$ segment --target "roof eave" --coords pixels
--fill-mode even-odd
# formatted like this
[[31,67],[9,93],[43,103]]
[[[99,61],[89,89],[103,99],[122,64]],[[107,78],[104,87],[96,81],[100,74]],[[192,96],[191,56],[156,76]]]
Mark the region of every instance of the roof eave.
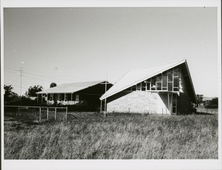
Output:
[[[138,83],[150,78],[159,74],[163,73],[165,71],[180,65],[184,63],[186,63],[186,59],[184,59],[179,62],[169,67],[157,72],[142,79],[138,80],[133,83],[129,85],[124,87],[125,88],[121,88],[121,89],[114,92],[109,95],[105,96],[106,93],[101,96],[100,99],[101,100],[102,100],[118,93],[132,86],[137,84]],[[189,75],[190,77],[190,74]],[[111,91],[111,88],[110,89]]]

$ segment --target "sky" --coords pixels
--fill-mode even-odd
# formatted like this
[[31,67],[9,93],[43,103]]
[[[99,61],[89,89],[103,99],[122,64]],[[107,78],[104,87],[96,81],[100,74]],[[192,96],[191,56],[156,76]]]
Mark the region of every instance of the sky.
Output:
[[218,57],[217,11],[217,7],[99,7],[69,7],[63,8],[4,8],[3,14],[4,18],[4,84],[12,86],[15,93],[24,95],[30,86],[40,85],[45,89],[49,88],[50,84],[54,82],[58,85],[65,83],[107,80],[112,83],[116,82],[125,74],[129,71],[184,59],[187,60],[196,93],[209,97],[218,97],[219,80],[218,79],[218,69],[219,55]]

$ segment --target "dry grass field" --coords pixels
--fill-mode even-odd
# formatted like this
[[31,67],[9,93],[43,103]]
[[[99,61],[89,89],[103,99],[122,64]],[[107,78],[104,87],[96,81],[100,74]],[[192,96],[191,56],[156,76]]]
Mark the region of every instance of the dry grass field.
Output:
[[104,118],[102,114],[94,113],[72,113],[75,117],[69,115],[68,122],[47,122],[40,124],[16,124],[5,120],[4,129],[4,158],[7,159],[218,159],[218,115],[182,115],[178,116],[148,115],[126,114],[110,114]]

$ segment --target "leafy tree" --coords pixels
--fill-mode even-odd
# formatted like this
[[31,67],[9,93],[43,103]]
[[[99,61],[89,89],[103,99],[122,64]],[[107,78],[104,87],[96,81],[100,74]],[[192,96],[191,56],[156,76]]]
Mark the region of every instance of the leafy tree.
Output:
[[58,85],[54,82],[53,81],[50,85],[50,88],[56,87]]
[[197,101],[197,106],[202,103],[203,103],[203,95],[202,94],[198,94],[196,95]]
[[28,97],[36,97],[37,96],[36,92],[42,91],[43,87],[38,85],[32,86],[34,87],[30,86],[28,90],[29,91],[26,91],[25,95]]
[[10,103],[15,100],[15,99],[19,96],[11,90],[13,89],[12,85],[7,85],[9,86],[5,85],[4,86],[4,91],[5,91],[4,95],[4,99],[5,103]]

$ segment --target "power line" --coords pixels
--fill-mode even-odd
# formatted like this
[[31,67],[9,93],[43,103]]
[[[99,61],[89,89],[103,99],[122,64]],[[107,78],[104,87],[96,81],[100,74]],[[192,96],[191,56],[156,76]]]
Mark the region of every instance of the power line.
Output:
[[[44,81],[48,81],[49,77],[50,79],[54,79],[57,78],[55,79],[66,80],[72,80],[75,78],[64,78],[64,76],[52,76],[43,74],[41,75],[35,73],[31,73],[28,71],[27,73],[27,71],[23,69],[22,71],[22,75],[23,77],[27,77],[29,78],[42,80]],[[18,74],[20,71],[20,76],[21,74],[21,67],[20,70],[19,70],[8,68],[7,67],[5,71],[15,74]],[[41,78],[37,78],[35,77],[38,77],[41,76]],[[30,76],[27,76],[27,74],[30,75]],[[33,77],[30,77],[31,75]],[[46,79],[41,79],[44,78]]]
[[[29,69],[25,68],[27,69],[22,70],[29,74],[41,75],[45,76],[54,77],[58,77],[58,75],[56,74],[51,74],[43,72],[30,69]],[[9,68],[7,69],[15,70],[13,71],[18,71],[21,70],[16,66],[10,65],[6,66],[8,65],[5,66]],[[69,80],[73,80],[75,78],[66,76],[62,75],[59,75],[59,76]],[[15,69],[14,67],[15,67],[19,69]],[[13,68],[12,68],[9,67],[13,67]]]

